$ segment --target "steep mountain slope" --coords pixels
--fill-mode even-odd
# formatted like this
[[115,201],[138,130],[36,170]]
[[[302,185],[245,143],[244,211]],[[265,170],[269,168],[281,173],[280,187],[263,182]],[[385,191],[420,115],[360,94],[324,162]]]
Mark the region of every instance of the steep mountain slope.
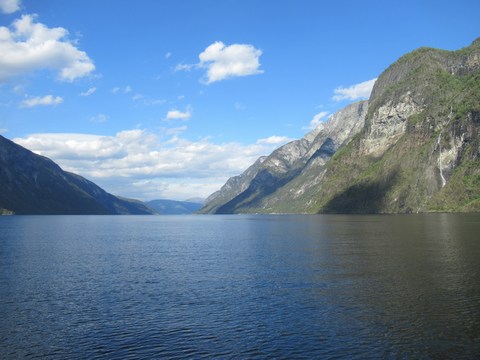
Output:
[[156,213],[139,201],[119,198],[108,193],[93,183],[78,175],[63,171],[59,166],[49,159],[35,154],[5,138],[0,135],[0,213],[31,214],[151,214]]
[[[348,106],[331,117],[326,123],[322,124],[303,138],[289,143],[274,151],[270,156],[261,158],[240,176],[229,179],[222,189],[208,198],[205,206],[201,212],[206,213],[257,212],[277,211],[278,206],[290,195],[282,189],[288,189],[288,184],[300,176],[304,176],[310,180],[303,185],[308,188],[319,181],[326,164],[338,148],[347,143],[363,126],[368,107],[366,102],[362,101]],[[294,191],[303,191],[301,188]],[[310,178],[313,173],[315,178]]]
[[259,158],[256,162],[240,175],[232,177],[223,185],[221,189],[210,195],[205,201],[205,206],[198,212],[203,213],[216,213],[219,208],[240,194],[247,189],[253,179],[258,174],[261,164],[268,158],[265,156]]
[[370,107],[364,130],[329,165],[321,186],[308,195],[316,200],[306,210],[314,212],[355,213],[399,213],[437,211],[480,211],[480,139],[479,135],[480,113],[480,40],[476,40],[471,46],[454,52],[423,48],[404,56],[386,70],[377,80],[370,99]]
[[200,209],[203,205],[197,202],[183,201],[179,201],[164,199],[157,199],[146,202],[146,205],[153,209],[162,215],[179,215],[190,214],[194,213]]
[[[296,159],[286,172],[269,171],[263,164],[269,164],[266,159],[247,189],[212,212],[257,212],[398,213],[436,211],[480,211],[480,139],[479,134],[480,112],[480,38],[470,46],[457,51],[446,51],[424,47],[402,57],[381,74],[374,87],[368,105],[366,116],[359,109],[357,119],[362,119],[362,126],[354,127],[355,122],[341,121],[337,126],[348,134],[329,151],[328,141],[335,136],[324,136],[325,128],[319,129],[314,144],[310,148],[306,139],[301,140],[303,152],[283,147],[268,157],[280,164],[290,158]],[[351,105],[334,116],[347,112],[354,114]],[[367,103],[361,103],[362,109],[366,111]]]

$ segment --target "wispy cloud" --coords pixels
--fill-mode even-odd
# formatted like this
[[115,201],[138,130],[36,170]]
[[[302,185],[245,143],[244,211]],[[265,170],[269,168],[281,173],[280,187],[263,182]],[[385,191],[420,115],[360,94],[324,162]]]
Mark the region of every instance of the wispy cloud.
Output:
[[93,88],[89,88],[87,91],[80,93],[80,96],[87,97],[91,95],[97,91],[96,87],[91,87]]
[[260,65],[259,59],[262,54],[262,51],[249,44],[233,44],[228,46],[221,42],[215,42],[206,48],[203,52],[199,54],[199,58],[200,62],[196,64],[178,64],[175,69],[177,71],[188,71],[197,68],[206,69],[205,79],[205,83],[209,84],[231,78],[260,74],[264,71],[259,69]]
[[199,64],[186,64],[180,63],[182,64],[177,64],[175,68],[175,71],[189,71],[199,66],[197,65]]
[[66,39],[68,32],[65,28],[50,28],[36,21],[36,15],[25,15],[13,22],[11,28],[0,27],[1,40],[0,45],[0,82],[41,69],[54,69],[59,71],[59,79],[66,81],[72,81],[90,74],[95,68],[94,63],[85,52],[79,50],[74,43]]
[[40,97],[31,97],[21,102],[20,106],[24,108],[30,108],[38,106],[53,106],[61,104],[63,102],[63,98],[59,96],[47,95],[46,96]]
[[131,85],[127,85],[123,87],[116,87],[112,88],[111,92],[114,94],[117,94],[121,92],[125,94],[128,94],[133,91]]
[[368,99],[370,96],[373,87],[377,78],[375,78],[370,80],[363,82],[347,87],[339,87],[334,90],[335,95],[331,98],[335,101],[348,100]]
[[308,126],[302,127],[303,130],[312,130],[319,126],[322,122],[323,123],[329,114],[329,112],[327,111],[322,111],[314,115]]
[[99,123],[103,123],[108,121],[108,116],[102,113],[100,113],[90,118],[91,123],[92,122]]

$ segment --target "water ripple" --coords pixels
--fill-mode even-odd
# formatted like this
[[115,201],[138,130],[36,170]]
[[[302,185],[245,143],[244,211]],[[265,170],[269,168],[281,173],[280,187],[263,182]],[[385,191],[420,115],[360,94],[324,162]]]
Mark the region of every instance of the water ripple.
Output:
[[480,218],[471,215],[446,217],[442,216],[392,217],[305,216],[167,217],[20,217],[0,218],[0,222],[10,221],[0,237],[0,358],[112,359],[165,358],[171,359],[254,358],[302,359],[307,358],[348,359],[382,358],[476,358],[480,353],[480,245],[476,237],[480,228]]

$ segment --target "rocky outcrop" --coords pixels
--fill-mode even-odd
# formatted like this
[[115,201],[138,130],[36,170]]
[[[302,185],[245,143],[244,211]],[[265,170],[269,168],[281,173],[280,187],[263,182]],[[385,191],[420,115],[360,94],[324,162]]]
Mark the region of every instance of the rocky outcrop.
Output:
[[[270,156],[261,158],[241,175],[228,180],[219,192],[215,193],[206,200],[206,204],[200,212],[207,213],[219,213],[263,211],[275,207],[287,198],[293,196],[288,186],[291,181],[298,177],[307,176],[311,173],[316,173],[316,177],[305,186],[313,186],[320,177],[321,170],[337,150],[344,145],[357,133],[363,128],[368,106],[366,100],[348,106],[330,117],[328,121],[320,125],[301,139],[293,141],[274,151]],[[285,191],[281,190],[285,187]]]
[[329,165],[321,186],[309,195],[315,199],[311,209],[316,212],[353,213],[399,213],[441,211],[480,211],[480,164],[479,160],[480,142],[478,129],[480,114],[480,44],[478,40],[468,47],[457,51],[448,51],[426,48],[422,48],[404,56],[391,66],[378,78],[369,101],[369,110],[363,131],[360,137]]
[[5,138],[0,135],[0,214],[152,214],[156,212],[139,201],[115,197],[88,180],[78,175],[64,171],[56,164],[48,158],[35,154]]
[[264,160],[247,187],[230,200],[212,211],[217,212],[352,213],[398,213],[440,211],[480,211],[480,38],[470,46],[453,52],[422,47],[402,57],[381,74],[375,84],[369,101],[351,105],[333,116],[312,134],[279,149]]

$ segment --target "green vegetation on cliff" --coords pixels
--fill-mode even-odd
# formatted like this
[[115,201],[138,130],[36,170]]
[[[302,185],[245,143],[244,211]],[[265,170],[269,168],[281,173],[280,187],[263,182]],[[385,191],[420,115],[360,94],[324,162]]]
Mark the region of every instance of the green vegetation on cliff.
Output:
[[[278,183],[261,197],[257,197],[255,203],[244,201],[250,194],[243,192],[229,202],[237,204],[235,208],[224,208],[231,212],[300,213],[399,213],[443,211],[480,211],[480,38],[471,45],[457,51],[448,51],[422,47],[404,56],[385,70],[377,79],[368,103],[365,125],[356,135],[344,144],[321,166],[313,166],[311,159],[286,182]],[[265,184],[261,182],[256,184],[257,189]]]

